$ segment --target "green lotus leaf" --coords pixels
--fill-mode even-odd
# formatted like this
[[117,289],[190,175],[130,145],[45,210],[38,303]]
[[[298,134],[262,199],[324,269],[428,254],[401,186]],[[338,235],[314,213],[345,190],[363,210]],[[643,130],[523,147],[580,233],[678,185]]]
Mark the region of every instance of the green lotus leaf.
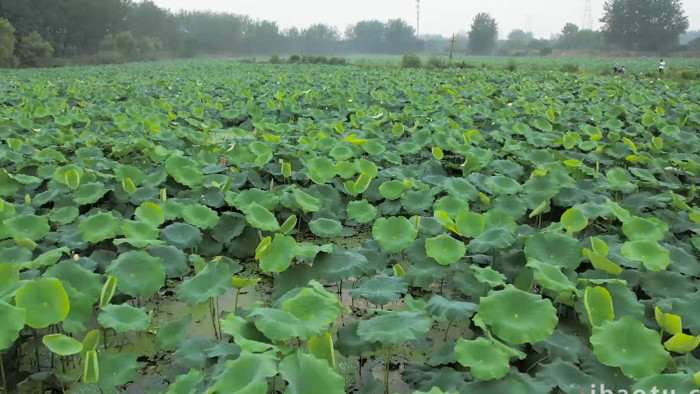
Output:
[[383,183],[379,186],[379,191],[382,196],[388,200],[395,200],[400,199],[405,189],[403,182],[396,180],[390,180],[392,181],[387,181]]
[[70,206],[68,207],[64,207],[54,210],[49,213],[49,220],[60,225],[66,225],[73,222],[79,215],[79,209],[75,207]]
[[122,254],[108,266],[106,272],[117,279],[117,289],[126,294],[135,297],[149,297],[157,293],[165,283],[165,270],[163,264],[163,259],[157,257],[153,257],[144,251],[132,251]]
[[434,294],[425,306],[426,311],[437,318],[450,321],[463,320],[467,320],[473,316],[478,309],[478,305],[470,302],[460,301],[450,301],[439,295]]
[[595,286],[597,287],[587,287],[584,294],[584,306],[590,322],[593,327],[598,327],[614,319],[614,311],[612,299],[609,292],[603,287]]
[[154,240],[158,238],[159,232],[158,228],[154,227],[147,223],[138,221],[125,220],[122,224],[122,232],[124,236],[131,239],[140,240]]
[[532,268],[534,272],[534,279],[538,282],[541,287],[557,292],[576,292],[576,285],[569,280],[561,271],[561,267],[543,263],[533,259],[529,259],[526,266]]
[[479,192],[473,184],[466,179],[462,178],[454,177],[450,177],[444,181],[443,186],[445,190],[449,195],[468,201],[478,197]]
[[87,242],[96,243],[113,238],[121,232],[120,220],[110,213],[101,212],[101,213],[94,214],[81,221],[78,227],[82,235],[82,239]]
[[219,218],[217,212],[203,205],[197,204],[185,206],[182,212],[182,216],[186,223],[193,225],[203,230],[216,226],[218,224]]
[[117,181],[121,181],[128,178],[137,186],[142,184],[145,178],[142,171],[138,168],[134,166],[128,165],[119,164],[114,170],[114,176]]
[[562,214],[560,222],[568,232],[575,232],[583,230],[587,226],[588,220],[583,213],[579,210],[574,208],[570,208]]
[[[621,267],[610,260],[604,255],[588,249],[584,247],[583,251],[583,255],[590,260],[595,269],[603,271],[615,275],[619,275],[622,271],[622,267]],[[607,255],[607,244],[605,250]]]
[[62,321],[68,316],[70,309],[70,303],[68,295],[60,281],[54,278],[40,278],[26,282],[17,292],[15,296],[15,305],[19,308],[23,308],[26,312],[26,324],[33,328],[38,329],[45,328],[52,324],[56,324]]
[[410,246],[417,237],[418,231],[414,223],[404,217],[390,217],[389,219],[383,218],[377,219],[374,223],[372,230],[372,235],[379,243],[382,248],[393,253],[398,253]]
[[[46,277],[59,279],[63,285],[70,285],[76,289],[80,289],[80,292],[87,294],[93,299],[98,299],[102,288],[103,276],[84,268],[72,260],[65,260],[48,268],[42,276]],[[63,250],[58,250],[59,253],[69,252],[65,247]]]
[[242,210],[245,213],[247,222],[255,228],[265,231],[275,231],[279,230],[279,224],[273,213],[257,203],[252,203]]
[[24,327],[26,320],[26,310],[22,308],[16,307],[1,301],[0,302],[0,319],[3,323],[0,327],[0,351],[3,351],[11,346],[19,336],[20,330]]
[[202,239],[202,234],[200,230],[193,226],[183,223],[173,223],[164,228],[160,233],[160,237],[169,245],[171,245],[181,250],[195,247],[201,243]]
[[249,278],[242,278],[235,276],[234,276],[232,281],[233,285],[233,288],[239,290],[244,288],[253,286],[258,283],[261,279],[262,278],[247,279]]
[[431,319],[421,313],[413,312],[398,312],[392,311],[385,314],[361,321],[358,326],[357,333],[363,340],[370,342],[379,342],[383,344],[392,344],[421,338],[430,330],[432,323]]
[[80,353],[83,349],[82,343],[73,338],[60,334],[53,334],[49,335],[45,335],[42,339],[42,343],[52,352],[60,356],[68,356]]
[[103,183],[96,182],[82,184],[73,194],[73,198],[76,203],[80,205],[86,205],[95,203],[103,197],[108,191],[105,187]]
[[359,223],[366,223],[371,221],[375,219],[377,215],[377,209],[365,199],[358,201],[352,201],[348,203],[347,209],[347,213],[349,218],[354,220]]
[[368,261],[367,257],[354,249],[347,249],[340,247],[334,247],[331,251],[318,255],[314,260],[310,272],[315,278],[322,279],[332,282],[339,282],[353,277],[357,277],[374,274],[377,270],[372,268]]
[[270,350],[275,350],[278,348],[269,342],[271,341],[255,327],[254,323],[235,315],[231,312],[225,319],[221,320],[221,331],[234,337],[234,342],[240,346],[242,350],[256,353],[263,352]]
[[321,200],[299,189],[295,189],[293,192],[294,200],[307,212],[314,212],[318,211],[321,207]]
[[624,375],[634,379],[639,379],[658,374],[665,369],[671,360],[669,353],[662,346],[659,333],[645,327],[643,323],[630,316],[623,316],[620,320],[606,323],[598,327],[594,327],[590,340],[595,354],[602,364],[613,367],[619,367]]
[[279,371],[281,375],[289,384],[285,392],[292,394],[320,393],[337,394],[341,394],[345,393],[345,379],[341,376],[324,360],[318,359],[311,355],[297,351],[287,356],[279,363]]
[[485,220],[481,214],[465,211],[460,213],[456,216],[455,223],[456,229],[459,234],[465,237],[471,238],[475,238],[481,235],[485,229]]
[[487,284],[493,288],[506,285],[506,277],[501,273],[488,266],[484,267],[480,267],[475,265],[471,265],[470,269],[474,271],[474,276],[477,281],[481,283]]
[[557,312],[550,301],[538,295],[528,293],[517,289],[509,284],[504,290],[490,291],[488,296],[481,298],[479,305],[479,315],[484,322],[491,327],[495,335],[509,343],[514,345],[539,342],[551,335],[558,322]]
[[[341,161],[337,161],[335,165],[337,174],[344,179],[349,179],[357,173],[357,169],[354,163],[349,161],[344,160],[340,160]],[[333,157],[337,160],[339,160],[337,157]]]
[[342,231],[342,225],[339,221],[331,219],[325,218],[320,218],[312,221],[308,223],[309,228],[314,235],[325,238],[331,238],[340,236]]
[[134,215],[141,221],[154,227],[158,227],[164,223],[165,219],[164,214],[161,208],[157,205],[151,202],[142,203],[134,212]]
[[306,161],[307,175],[314,183],[320,184],[324,184],[330,181],[337,174],[335,164],[331,160],[326,157],[317,157]]
[[486,381],[502,378],[507,375],[510,369],[509,356],[493,344],[493,342],[484,338],[479,338],[475,340],[469,341],[459,338],[454,350],[456,359],[462,365],[470,368],[472,375],[477,378]]
[[668,351],[677,353],[682,354],[687,354],[691,352],[697,348],[700,343],[700,336],[693,336],[683,333],[677,333],[665,342],[664,341],[664,346]]
[[189,325],[191,320],[190,316],[186,316],[177,320],[171,320],[161,325],[156,335],[155,342],[158,349],[165,351],[171,351],[176,349],[187,337],[187,328]]
[[484,182],[484,187],[489,190],[492,194],[497,195],[510,195],[518,193],[522,189],[522,185],[521,185],[516,181],[511,178],[501,175],[497,175],[486,178]]
[[8,197],[12,196],[20,190],[21,184],[11,177],[3,167],[0,171],[0,196],[4,197]]
[[335,356],[335,352],[333,344],[333,338],[328,332],[320,335],[315,336],[308,340],[307,344],[309,349],[309,353],[317,359],[326,361],[331,368],[336,368]]
[[280,227],[280,232],[284,234],[288,234],[292,232],[296,226],[297,224],[297,219],[296,215],[291,215],[286,219]]
[[207,264],[198,274],[179,285],[177,289],[178,298],[189,305],[193,305],[207,301],[209,298],[223,295],[232,285],[231,279],[236,270],[235,267],[223,260],[216,260]]
[[273,153],[271,147],[263,142],[259,141],[253,141],[248,147],[252,153],[256,156],[254,163],[259,167],[261,167],[273,159]]
[[291,313],[302,321],[309,332],[310,330],[310,336],[301,337],[301,339],[307,340],[312,336],[321,334],[326,331],[327,326],[337,319],[339,312],[342,307],[336,296],[328,292],[316,281],[310,281],[309,286],[301,289],[292,297],[285,300],[282,304],[282,310],[286,311]]
[[564,393],[571,394],[579,394],[582,392],[586,393],[591,391],[591,387],[599,387],[601,380],[588,374],[581,370],[582,368],[569,362],[561,360],[556,360],[541,366],[540,370],[536,375],[538,380],[546,381],[554,384],[560,388]]
[[84,357],[84,362],[83,383],[90,384],[97,383],[99,380],[99,363],[96,350],[87,351]]
[[668,225],[658,219],[653,217],[647,219],[635,216],[633,216],[623,223],[622,230],[626,237],[631,241],[642,241],[646,240],[651,241],[659,241],[664,238],[668,231]]
[[439,198],[434,204],[433,207],[433,211],[442,211],[447,213],[449,217],[454,219],[461,213],[469,211],[469,203],[463,200],[450,195]]
[[180,156],[171,156],[166,160],[165,167],[167,173],[177,182],[191,188],[195,187],[201,184],[204,175],[199,170],[199,165],[192,159]]
[[482,234],[471,240],[467,246],[467,251],[478,253],[484,253],[495,250],[504,249],[513,244],[516,240],[515,234],[506,228],[498,227],[486,229]]
[[632,386],[630,392],[633,393],[653,393],[657,391],[663,394],[664,388],[669,393],[675,392],[678,393],[697,393],[697,389],[700,385],[698,382],[700,378],[696,372],[695,376],[688,373],[676,373],[672,374],[665,374],[655,375],[636,380]]
[[314,335],[305,325],[300,319],[290,312],[278,309],[268,308],[257,308],[249,312],[248,319],[254,322],[256,328],[268,338],[274,341],[284,341],[295,337],[307,339]]
[[102,308],[102,312],[98,315],[97,319],[101,326],[105,328],[112,328],[117,332],[140,331],[144,331],[148,329],[151,323],[151,319],[143,308],[135,308],[127,304],[120,305],[108,305]]
[[126,352],[113,353],[101,352],[99,355],[99,378],[98,385],[103,392],[108,392],[133,380],[139,367],[137,359],[137,355]]
[[339,353],[346,357],[358,357],[362,356],[366,353],[378,350],[382,345],[378,342],[374,342],[366,341],[357,334],[357,330],[359,326],[360,321],[355,321],[338,330],[335,346]]
[[15,238],[25,238],[34,241],[44,238],[50,232],[50,228],[47,216],[23,215],[19,215],[6,220],[3,223],[8,235]]
[[582,246],[577,240],[570,236],[554,232],[540,232],[528,239],[525,243],[525,254],[528,259],[533,259],[550,265],[559,266],[571,269],[575,269],[580,265],[582,258]]
[[263,271],[279,273],[285,271],[291,264],[297,248],[297,244],[294,238],[290,236],[279,234],[275,234],[274,238],[267,247],[259,253],[257,257],[260,263],[260,267]]
[[205,375],[202,371],[195,369],[190,369],[188,373],[183,375],[179,375],[168,387],[167,394],[193,394],[199,392],[198,388],[201,383],[204,379]]
[[648,240],[641,240],[643,241],[625,242],[623,245],[621,251],[622,256],[630,260],[641,262],[649,271],[661,271],[670,265],[670,251],[660,246],[656,241]]
[[56,168],[53,174],[54,180],[60,184],[66,185],[70,187],[71,189],[75,189],[80,182],[84,175],[84,169],[73,164],[69,164]]
[[430,210],[434,200],[433,193],[429,190],[407,190],[402,196],[400,200],[403,207],[406,212],[412,214],[420,214],[423,212]]
[[230,212],[226,212],[221,215],[218,223],[214,228],[209,231],[213,239],[223,244],[228,244],[233,239],[242,234],[247,224],[244,216],[237,213]]
[[402,294],[406,293],[408,289],[407,285],[403,278],[395,276],[377,275],[365,281],[359,286],[349,291],[353,298],[363,297],[369,302],[378,306],[384,305],[390,302],[398,300]]
[[265,353],[253,354],[244,350],[237,359],[227,361],[223,372],[214,379],[215,383],[211,390],[212,393],[231,394],[264,394],[268,392],[268,378],[275,376],[277,373],[277,365],[275,356],[271,353]]
[[466,246],[461,242],[453,238],[446,234],[442,234],[436,237],[426,239],[425,246],[426,250],[426,254],[436,260],[440,265],[450,265],[460,260],[466,253]]
[[654,308],[655,319],[657,323],[662,329],[664,331],[670,334],[674,335],[682,332],[682,320],[680,316],[668,313],[663,313],[658,306]]

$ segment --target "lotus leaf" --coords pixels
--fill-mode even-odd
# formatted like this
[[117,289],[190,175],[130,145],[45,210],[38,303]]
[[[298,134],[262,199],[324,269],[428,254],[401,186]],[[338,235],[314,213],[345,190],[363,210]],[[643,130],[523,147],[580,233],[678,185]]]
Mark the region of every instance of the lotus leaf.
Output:
[[182,250],[195,247],[202,242],[202,234],[200,230],[191,225],[183,223],[173,223],[164,228],[160,233],[160,237],[168,244]]
[[183,209],[182,216],[186,223],[193,225],[203,230],[216,226],[219,222],[219,218],[217,212],[205,206],[198,204],[189,205]]
[[511,344],[535,343],[543,340],[552,334],[558,322],[556,310],[552,305],[550,301],[539,296],[521,291],[509,284],[504,290],[490,291],[487,297],[483,297],[479,304],[479,315],[484,322],[491,327],[494,333],[500,338]]
[[255,308],[247,317],[254,322],[256,328],[268,338],[274,341],[284,341],[296,337],[307,339],[315,335],[305,325],[300,319],[290,312],[278,309],[268,308]]
[[461,242],[453,238],[446,234],[443,234],[436,237],[427,239],[425,244],[426,250],[426,254],[436,260],[440,265],[450,265],[460,260],[466,253],[466,246]]
[[470,367],[472,375],[479,379],[486,381],[502,378],[507,375],[510,368],[509,361],[509,356],[494,345],[491,341],[484,338],[479,338],[473,341],[469,341],[459,338],[455,347],[455,356],[458,362],[463,366]]
[[359,223],[366,223],[374,220],[377,215],[377,209],[366,200],[362,200],[358,201],[352,201],[348,203],[347,209],[348,217],[354,220]]
[[345,393],[345,379],[338,374],[326,361],[318,359],[313,356],[298,351],[287,356],[280,362],[279,367],[280,374],[289,384],[287,391],[292,394],[320,393],[339,394]]
[[49,233],[50,229],[48,222],[48,218],[44,216],[26,215],[19,215],[4,221],[3,224],[9,236],[16,238],[25,238],[34,241],[42,239]]
[[314,183],[321,184],[325,184],[335,177],[337,173],[334,163],[329,159],[325,157],[317,157],[306,161],[307,175]]
[[648,240],[625,242],[621,250],[622,256],[633,261],[640,261],[649,271],[663,271],[670,263],[670,251],[665,249],[655,241]]
[[125,384],[131,381],[136,373],[138,366],[137,356],[127,353],[112,353],[104,352],[99,354],[99,379],[98,384],[102,391],[108,391]]
[[470,302],[460,301],[450,301],[439,295],[435,294],[429,300],[425,307],[426,311],[437,318],[453,321],[458,320],[467,320],[478,310],[478,306]]
[[93,204],[100,200],[108,191],[105,187],[103,183],[97,182],[92,182],[83,184],[73,193],[73,197],[75,202],[80,205],[84,205]]
[[493,288],[506,285],[506,277],[501,273],[497,271],[490,267],[480,267],[475,265],[471,265],[470,268],[474,271],[474,275],[475,279],[481,283],[487,284]]
[[339,221],[331,219],[325,218],[319,218],[309,222],[309,228],[313,234],[319,237],[327,238],[331,238],[340,236],[342,231],[342,225]]
[[297,248],[296,240],[293,237],[280,234],[275,234],[274,238],[267,247],[258,254],[256,252],[256,257],[260,262],[260,268],[267,272],[282,272],[290,266]]
[[588,224],[588,221],[583,212],[579,210],[574,208],[570,208],[562,214],[560,222],[566,228],[568,232],[575,232],[583,230]]
[[60,356],[68,356],[80,353],[83,349],[82,343],[73,338],[60,334],[52,334],[50,335],[45,335],[42,340],[42,343],[47,346],[50,351]]
[[26,320],[26,310],[22,308],[13,306],[4,302],[0,301],[0,319],[3,323],[0,327],[0,351],[8,349],[19,336],[20,330],[24,327]]
[[485,230],[482,234],[471,240],[467,246],[467,250],[471,252],[481,253],[506,248],[514,243],[516,240],[515,234],[507,229],[500,227],[495,227]]
[[387,304],[387,303],[398,300],[402,294],[406,293],[408,289],[407,285],[401,277],[393,276],[378,275],[373,277],[350,291],[350,295],[354,298],[364,297],[369,302],[378,306]]
[[52,324],[56,324],[62,321],[68,316],[70,309],[70,302],[67,294],[63,286],[59,280],[54,278],[39,278],[25,283],[17,292],[15,296],[15,305],[19,308],[25,309],[26,315],[26,324],[33,328],[38,329],[45,328]]
[[165,167],[167,173],[174,178],[177,182],[190,188],[198,186],[202,182],[203,174],[198,169],[199,165],[192,159],[180,156],[171,156],[166,160]]
[[677,333],[672,337],[665,342],[664,341],[664,346],[668,351],[683,354],[689,353],[695,349],[700,345],[700,336],[693,336],[683,333]]
[[134,297],[148,297],[153,295],[158,292],[165,282],[165,270],[163,264],[163,259],[151,256],[146,251],[130,251],[119,256],[107,269],[108,274],[117,278],[117,288],[124,293]]
[[244,209],[247,221],[251,226],[264,231],[277,231],[279,228],[279,223],[273,214],[268,210],[262,206],[256,203],[252,203]]
[[231,278],[236,271],[235,267],[223,260],[217,260],[209,263],[195,276],[185,281],[178,287],[177,292],[179,298],[189,305],[193,305],[204,302],[210,298],[223,295],[228,287],[232,287]]
[[145,310],[141,308],[135,308],[126,304],[120,305],[108,305],[102,308],[102,312],[98,315],[98,321],[103,328],[112,328],[117,332],[140,331],[145,331],[151,325],[151,319],[147,314]]
[[658,374],[663,371],[672,359],[661,343],[659,333],[645,327],[641,322],[630,316],[623,316],[620,320],[603,324],[599,327],[595,327],[590,338],[594,353],[602,364],[613,367],[619,367],[624,375],[634,379],[639,379]]
[[622,228],[624,235],[631,241],[642,241],[646,240],[653,241],[659,241],[664,238],[664,237],[668,231],[668,225],[655,218],[650,218],[646,219],[641,217],[633,216],[624,222]]
[[662,329],[664,331],[670,334],[674,335],[682,332],[682,321],[680,316],[668,313],[663,313],[657,306],[654,310],[655,316],[657,323]]
[[219,376],[215,378],[215,383],[211,390],[212,393],[240,394],[265,394],[268,390],[268,378],[277,375],[277,367],[274,356],[270,353],[265,353],[253,354],[244,350],[236,360],[230,360],[226,362],[224,371]]
[[121,229],[119,219],[114,216],[110,213],[101,212],[90,216],[80,222],[79,227],[83,240],[93,243],[98,243],[105,240],[113,238],[120,233]]
[[541,232],[528,239],[525,243],[525,254],[528,259],[534,259],[547,264],[564,267],[571,269],[575,269],[580,265],[582,257],[582,246],[578,241],[570,236],[554,232]]
[[388,219],[384,218],[380,218],[375,221],[372,230],[372,235],[379,243],[383,249],[393,253],[398,253],[405,249],[413,243],[417,236],[418,231],[415,225],[410,221],[404,217],[392,217]]
[[164,223],[165,219],[164,214],[161,208],[157,205],[151,202],[146,202],[137,207],[134,213],[137,218],[143,222],[150,225],[154,227],[158,227]]
[[614,312],[612,299],[609,293],[605,288],[597,286],[598,287],[587,287],[584,294],[584,304],[589,320],[592,326],[597,327],[601,326],[607,322],[614,320]]
[[299,189],[295,189],[293,192],[294,200],[307,212],[314,212],[318,211],[321,207],[321,200]]
[[49,221],[57,223],[60,225],[65,225],[73,222],[79,215],[79,210],[75,207],[70,206],[66,207],[59,208],[50,212],[49,217]]
[[392,344],[420,338],[428,332],[432,324],[431,320],[423,314],[414,312],[388,312],[384,314],[360,322],[357,329],[357,333],[364,341],[373,342],[379,342],[383,344]]
[[404,186],[403,182],[395,180],[391,180],[383,183],[379,187],[379,191],[382,196],[388,200],[396,200],[400,198],[404,192]]
[[561,271],[561,267],[543,263],[533,259],[529,259],[526,265],[534,270],[534,278],[543,288],[558,292],[576,292],[576,286]]
[[479,214],[471,212],[460,212],[457,216],[455,220],[455,224],[457,232],[464,237],[473,238],[480,236],[484,232],[485,228],[485,222],[483,216]]

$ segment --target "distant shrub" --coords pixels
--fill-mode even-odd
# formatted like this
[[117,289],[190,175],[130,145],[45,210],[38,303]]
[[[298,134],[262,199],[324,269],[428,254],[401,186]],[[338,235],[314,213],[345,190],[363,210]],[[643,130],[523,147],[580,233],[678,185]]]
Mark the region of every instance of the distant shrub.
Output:
[[14,35],[15,30],[9,21],[0,18],[0,68],[6,67],[7,68],[13,68],[17,66],[17,60],[14,55],[16,41]]
[[54,50],[50,43],[42,38],[38,32],[34,31],[26,36],[21,38],[17,47],[17,52],[19,59],[21,65],[29,67],[46,66],[53,55]]
[[540,56],[547,56],[551,55],[553,51],[552,48],[547,46],[540,49],[539,52]]
[[300,62],[301,59],[300,55],[296,54],[292,54],[289,58],[287,62],[292,64]]
[[401,66],[404,68],[417,68],[421,67],[422,63],[420,57],[414,54],[410,53],[405,53],[402,58]]
[[340,57],[331,57],[328,61],[329,63],[327,64],[336,65],[347,65],[348,63],[347,59]]
[[511,59],[510,59],[507,63],[505,67],[508,71],[512,72],[516,71],[518,67],[518,64],[515,60]]
[[562,72],[571,73],[577,73],[579,70],[580,69],[578,64],[572,63],[566,63],[561,66],[561,70]]
[[269,63],[274,64],[278,64],[281,62],[280,59],[279,55],[277,53],[273,53],[270,58]]
[[700,79],[700,72],[696,72],[691,70],[683,70],[680,75],[680,78],[684,80],[691,80]]
[[157,54],[163,51],[163,44],[159,37],[144,36],[139,38],[137,43],[138,53],[139,58],[146,60],[154,60],[157,58]]
[[179,57],[184,58],[192,58],[196,56],[198,48],[199,43],[196,37],[192,35],[185,37],[179,49]]
[[90,58],[90,63],[99,65],[108,64],[121,64],[127,61],[123,54],[118,51],[112,50],[101,50]]

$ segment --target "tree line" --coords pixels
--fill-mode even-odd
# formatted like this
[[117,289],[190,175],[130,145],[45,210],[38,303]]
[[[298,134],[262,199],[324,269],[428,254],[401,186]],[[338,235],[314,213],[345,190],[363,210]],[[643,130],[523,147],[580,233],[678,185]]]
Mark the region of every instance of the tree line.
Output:
[[[159,7],[151,1],[113,0],[1,0],[0,17],[7,22],[0,23],[0,66],[17,65],[34,66],[51,57],[68,58],[92,56],[103,63],[154,58],[161,52],[176,56],[189,57],[200,55],[268,55],[274,53],[325,54],[329,55],[350,53],[373,54],[400,54],[410,52],[444,52],[453,45],[448,38],[439,36],[416,36],[414,28],[401,18],[387,21],[371,20],[358,21],[341,32],[336,27],[321,23],[301,29],[295,27],[283,29],[274,21],[253,19],[241,14],[204,11],[182,11],[175,13]],[[470,22],[465,22],[468,33],[457,36],[456,52],[475,54],[547,54],[554,49],[602,50],[619,49],[645,51],[667,50],[677,46],[679,36],[688,29],[688,21],[679,0],[607,0],[602,20],[603,28],[599,31],[580,29],[575,24],[566,24],[558,37],[547,40],[535,38],[531,33],[518,29],[509,33],[507,40],[499,40],[499,26],[490,14],[480,13]]]

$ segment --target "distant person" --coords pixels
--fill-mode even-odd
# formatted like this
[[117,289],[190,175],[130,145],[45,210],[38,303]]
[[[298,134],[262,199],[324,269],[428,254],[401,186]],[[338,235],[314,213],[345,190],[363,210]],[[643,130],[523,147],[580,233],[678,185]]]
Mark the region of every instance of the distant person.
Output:
[[664,73],[664,70],[666,66],[666,62],[662,59],[660,59],[659,68],[659,73],[660,75]]
[[614,67],[614,73],[619,74],[626,74],[626,68],[624,66],[620,67],[616,67],[618,66]]

